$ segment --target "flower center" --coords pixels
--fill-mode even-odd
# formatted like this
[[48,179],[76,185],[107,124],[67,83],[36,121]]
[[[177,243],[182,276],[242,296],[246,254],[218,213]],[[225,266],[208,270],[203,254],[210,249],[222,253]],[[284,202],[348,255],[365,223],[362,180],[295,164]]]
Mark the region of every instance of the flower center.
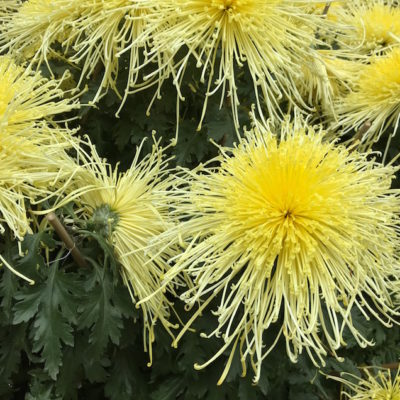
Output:
[[87,223],[88,229],[101,235],[106,238],[110,236],[116,227],[119,221],[119,217],[117,213],[111,209],[111,207],[107,204],[103,204],[94,210],[93,214],[91,218]]
[[285,210],[283,214],[283,215],[285,219],[289,219],[292,218],[292,211],[290,210]]
[[232,7],[233,0],[224,0],[224,9],[227,11],[231,9]]

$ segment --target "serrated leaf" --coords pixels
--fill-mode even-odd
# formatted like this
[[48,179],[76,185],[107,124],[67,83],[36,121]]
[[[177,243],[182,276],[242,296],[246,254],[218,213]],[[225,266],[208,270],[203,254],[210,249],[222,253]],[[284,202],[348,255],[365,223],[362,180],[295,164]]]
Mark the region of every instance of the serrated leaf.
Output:
[[77,304],[77,295],[82,291],[75,280],[74,274],[68,274],[58,269],[58,261],[49,266],[42,268],[40,272],[44,276],[43,280],[30,287],[24,287],[22,291],[16,297],[17,302],[14,307],[14,313],[13,323],[16,324],[34,319],[31,332],[31,336],[33,340],[33,353],[40,353],[41,357],[44,362],[45,369],[54,380],[56,378],[62,361],[62,343],[72,346],[74,341],[72,333],[73,329],[71,325],[76,319],[73,312]]
[[44,285],[40,284],[37,284],[33,286],[28,288],[26,288],[20,293],[15,296],[17,303],[14,305],[13,310],[14,311],[13,324],[16,325],[22,322],[27,322],[35,316],[38,311],[39,306],[42,299],[43,294],[42,290]]
[[61,342],[64,342],[66,345],[73,346],[74,340],[72,333],[73,330],[68,321],[59,311],[49,306],[44,306],[43,309],[39,311],[33,325],[34,329],[33,337],[34,341],[33,351],[39,353],[40,351],[45,363],[45,370],[48,372],[52,379],[56,379],[62,360]]
[[114,286],[114,279],[111,273],[107,270],[95,265],[91,279],[96,281],[96,285],[87,293],[86,293],[79,309],[80,315],[78,323],[79,329],[90,328],[90,332],[89,341],[91,346],[88,350],[89,356],[95,359],[100,357],[109,341],[118,345],[121,334],[121,330],[123,326],[121,311],[113,304]]

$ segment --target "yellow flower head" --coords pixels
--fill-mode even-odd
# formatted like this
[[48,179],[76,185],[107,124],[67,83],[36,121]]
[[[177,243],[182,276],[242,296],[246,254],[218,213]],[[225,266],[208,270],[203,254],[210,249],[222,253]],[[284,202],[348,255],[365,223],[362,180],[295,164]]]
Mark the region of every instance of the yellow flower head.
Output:
[[[117,78],[120,67],[119,58],[124,52],[129,52],[129,72],[123,100],[124,102],[130,88],[135,86],[138,79],[139,65],[139,48],[146,47],[148,39],[141,36],[144,29],[148,24],[147,14],[148,7],[142,2],[127,0],[27,0],[17,11],[3,18],[5,25],[4,31],[0,36],[0,49],[31,59],[32,63],[39,65],[44,61],[50,69],[47,58],[54,55],[65,57],[69,62],[83,66],[78,86],[87,78],[99,73],[99,67],[104,66],[103,76],[98,90],[93,99],[95,103],[111,87],[119,95],[116,85]],[[151,86],[153,82],[146,82],[143,86]],[[146,58],[142,62],[147,63]]]
[[[170,334],[174,325],[168,321],[172,304],[163,291],[151,296],[159,288],[162,278],[168,267],[167,261],[172,256],[168,250],[153,254],[150,241],[173,226],[168,213],[170,199],[167,192],[170,180],[167,176],[167,162],[158,141],[154,143],[152,152],[139,162],[140,147],[131,166],[126,172],[119,172],[117,167],[113,168],[99,157],[94,147],[89,142],[90,152],[86,153],[83,148],[79,149],[82,168],[75,178],[75,184],[68,188],[71,192],[85,184],[93,188],[76,199],[82,215],[90,221],[96,232],[101,233],[108,238],[122,267],[121,274],[130,291],[134,302],[150,299],[136,306],[142,308],[144,323],[144,348],[150,352],[150,365],[152,361],[152,343],[154,339],[154,326],[159,320]],[[173,285],[169,285],[168,291],[173,292]]]
[[365,143],[370,144],[374,141],[378,140],[382,132],[386,129],[392,127],[395,133],[399,124],[400,116],[400,47],[384,55],[372,57],[370,64],[360,64],[359,69],[359,73],[353,75],[349,82],[353,89],[347,95],[342,98],[338,98],[335,103],[335,108],[338,115],[340,124],[344,132],[359,128],[368,121],[372,126],[363,134],[362,141]]
[[175,63],[174,82],[179,90],[188,61],[193,57],[197,62],[197,67],[201,69],[201,81],[207,84],[205,101],[199,127],[206,111],[208,97],[221,90],[221,103],[226,93],[230,97],[235,124],[239,127],[238,114],[237,74],[241,67],[247,67],[253,81],[258,109],[261,115],[280,116],[279,103],[282,98],[304,105],[294,79],[301,74],[301,65],[305,64],[314,54],[310,45],[319,43],[314,34],[318,26],[323,26],[328,22],[323,16],[307,13],[310,2],[301,0],[292,1],[283,0],[164,0],[158,2],[160,8],[156,10],[159,20],[168,22],[169,26],[165,26],[155,35],[152,53],[156,53],[168,47]]
[[341,9],[340,18],[344,24],[351,26],[354,29],[342,38],[346,44],[356,48],[358,54],[368,53],[383,49],[400,44],[400,12],[398,0],[349,0]]
[[[315,364],[323,363],[324,356],[344,345],[343,330],[347,327],[362,347],[370,343],[353,324],[351,311],[353,307],[360,309],[367,319],[370,314],[389,326],[396,313],[390,297],[394,284],[390,278],[400,275],[399,259],[396,252],[400,243],[399,223],[400,191],[391,189],[395,168],[374,162],[369,156],[323,140],[324,132],[315,130],[297,117],[293,123],[284,122],[280,139],[267,128],[257,124],[235,148],[221,148],[222,154],[212,162],[220,165],[216,167],[200,166],[196,171],[188,172],[189,190],[180,192],[181,202],[176,205],[176,213],[183,219],[177,230],[189,243],[184,253],[175,259],[176,263],[166,275],[166,283],[184,270],[193,278],[193,287],[181,296],[191,307],[201,300],[205,300],[177,337],[175,344],[192,322],[213,299],[219,299],[219,307],[213,312],[218,318],[218,327],[205,337],[222,336],[224,344],[214,357],[196,368],[204,368],[228,348],[232,348],[231,355],[220,380],[221,383],[228,372],[233,354],[238,345],[244,373],[248,357],[255,372],[255,381],[259,380],[262,361],[272,349],[281,334],[285,337],[289,358],[294,361],[305,350]],[[276,323],[281,328],[275,342],[268,334],[268,329]],[[178,232],[174,230],[168,235],[175,238]]]
[[[342,373],[341,377],[327,376],[330,378],[340,382],[344,387],[342,394],[343,398],[354,400],[400,400],[400,368],[398,369],[396,374],[392,377],[391,369],[380,369],[375,376],[368,368],[364,368],[363,371],[366,376],[365,380],[348,373]],[[359,381],[356,383],[353,381]]]
[[26,199],[34,203],[39,196],[46,197],[57,191],[58,184],[72,172],[62,162],[67,159],[65,150],[71,146],[71,130],[57,127],[52,118],[57,114],[70,111],[78,106],[75,100],[63,98],[63,91],[59,88],[60,82],[44,79],[39,73],[33,74],[18,66],[8,56],[1,56],[0,61],[0,154],[1,164],[0,179],[1,183],[0,206],[0,223],[5,223],[11,230],[17,238],[21,240],[26,232],[30,232],[25,206]]

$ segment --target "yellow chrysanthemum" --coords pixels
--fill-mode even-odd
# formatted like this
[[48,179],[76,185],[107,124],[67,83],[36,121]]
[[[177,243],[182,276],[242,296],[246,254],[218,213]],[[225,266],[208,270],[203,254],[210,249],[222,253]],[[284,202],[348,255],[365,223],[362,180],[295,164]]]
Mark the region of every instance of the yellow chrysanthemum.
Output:
[[366,379],[361,379],[358,377],[348,373],[342,373],[341,377],[327,376],[339,382],[346,387],[342,390],[341,395],[345,398],[352,400],[400,400],[400,368],[398,369],[396,374],[392,377],[391,369],[380,369],[375,376],[368,368],[364,368],[363,371],[366,375]]
[[[142,308],[144,324],[144,343],[145,351],[149,351],[150,365],[152,361],[152,343],[154,339],[154,326],[158,320],[173,337],[171,330],[174,326],[169,319],[172,304],[164,292],[151,296],[159,288],[162,277],[168,269],[167,261],[173,255],[167,250],[155,255],[151,253],[150,241],[173,225],[169,216],[170,199],[167,192],[171,182],[168,176],[167,161],[158,142],[154,143],[152,152],[139,162],[140,147],[131,166],[126,172],[119,172],[117,167],[113,169],[105,160],[100,159],[94,147],[89,142],[90,150],[87,154],[83,148],[78,149],[83,166],[74,179],[75,184],[67,188],[71,191],[84,185],[90,186],[91,190],[76,198],[75,202],[80,206],[80,213],[86,218],[97,233],[101,233],[108,238],[122,267],[121,274],[130,291],[134,302],[150,297],[152,298],[136,308]],[[166,289],[173,293],[173,284]]]
[[372,57],[370,64],[360,64],[358,74],[354,74],[349,81],[352,90],[345,96],[336,100],[335,105],[335,109],[339,118],[339,123],[344,132],[359,128],[367,122],[372,125],[364,134],[362,138],[363,142],[369,145],[374,141],[378,140],[382,132],[388,128],[393,128],[393,132],[396,132],[400,118],[400,48],[395,48],[390,52],[383,56]]
[[[13,14],[4,19],[6,25],[3,33],[0,37],[0,49],[7,50],[31,59],[32,63],[40,64],[47,61],[48,57],[54,55],[66,57],[69,62],[83,66],[78,85],[99,71],[100,66],[104,67],[103,76],[99,88],[92,101],[96,102],[110,87],[119,95],[116,85],[117,78],[120,68],[119,58],[124,52],[129,52],[128,79],[124,94],[123,101],[125,100],[130,88],[135,87],[138,80],[140,54],[139,49],[145,49],[148,44],[148,38],[141,37],[145,27],[149,24],[147,16],[148,12],[148,6],[142,2],[131,0],[89,0],[85,1],[77,0],[28,0]],[[142,83],[143,87],[151,86],[153,82]],[[143,63],[147,62],[144,54]]]
[[25,206],[25,199],[35,202],[39,195],[47,197],[53,191],[57,192],[57,184],[72,171],[66,171],[61,162],[67,158],[65,150],[71,146],[71,130],[57,127],[52,119],[55,115],[72,110],[78,106],[74,99],[63,99],[64,92],[59,88],[60,82],[43,79],[39,73],[33,74],[18,66],[8,56],[2,56],[0,60],[0,142],[1,174],[0,222],[6,224],[18,239],[22,239],[25,233],[30,231]]
[[246,66],[252,78],[259,114],[274,117],[280,116],[280,102],[283,98],[292,102],[305,106],[298,91],[295,78],[301,74],[301,67],[314,55],[309,43],[316,45],[318,41],[314,34],[317,28],[327,23],[325,16],[307,13],[310,2],[301,0],[292,1],[284,0],[163,0],[158,2],[157,15],[153,18],[168,22],[154,37],[155,44],[150,50],[150,56],[158,53],[163,49],[169,49],[171,57],[175,58],[174,82],[179,90],[189,60],[193,57],[201,71],[201,81],[207,85],[203,112],[198,126],[199,130],[207,108],[208,97],[221,90],[221,103],[226,93],[231,102],[235,125],[239,127],[238,114],[238,106],[240,102],[237,92],[237,71]]
[[[219,382],[224,381],[237,346],[245,373],[248,357],[255,372],[255,381],[259,380],[262,362],[282,334],[285,338],[290,359],[295,362],[299,354],[306,351],[315,364],[322,363],[327,351],[334,353],[344,343],[343,330],[348,328],[362,347],[370,343],[353,324],[351,311],[355,306],[368,319],[370,314],[389,327],[396,313],[390,297],[394,284],[391,278],[400,276],[400,267],[397,253],[400,243],[399,217],[400,205],[400,190],[390,189],[396,168],[379,164],[368,155],[324,141],[324,133],[313,129],[297,118],[293,123],[284,122],[280,140],[267,128],[257,124],[235,148],[221,148],[222,154],[210,165],[220,164],[215,167],[200,166],[197,170],[188,173],[189,186],[188,190],[176,189],[182,200],[176,204],[176,214],[182,220],[177,229],[164,235],[164,240],[171,240],[179,234],[189,242],[184,254],[174,258],[176,263],[166,275],[166,283],[184,270],[193,278],[193,286],[180,297],[191,307],[205,300],[177,337],[175,345],[192,322],[213,299],[219,299],[219,307],[213,312],[218,318],[218,327],[204,337],[222,336],[225,344],[209,361],[194,367],[199,369],[208,365],[230,347],[231,355]],[[276,323],[280,331],[276,339],[268,336],[268,329]]]
[[340,10],[340,18],[344,24],[351,26],[354,29],[341,39],[349,46],[355,48],[358,54],[363,54],[380,50],[400,44],[400,12],[398,0],[351,0],[344,3]]

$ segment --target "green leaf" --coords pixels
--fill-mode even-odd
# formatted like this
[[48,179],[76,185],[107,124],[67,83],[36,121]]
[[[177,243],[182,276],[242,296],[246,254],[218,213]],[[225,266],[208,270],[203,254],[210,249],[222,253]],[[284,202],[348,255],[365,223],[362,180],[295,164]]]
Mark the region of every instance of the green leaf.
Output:
[[33,325],[34,329],[33,339],[34,341],[33,351],[39,353],[40,351],[45,363],[45,369],[53,379],[56,379],[62,360],[61,342],[64,342],[66,345],[73,346],[74,340],[72,333],[73,330],[68,321],[60,312],[51,306],[51,304],[45,304],[42,310],[39,311]]
[[58,264],[63,252],[62,250],[58,255],[57,261],[47,267],[41,268],[40,273],[44,276],[43,280],[30,287],[24,287],[19,294],[15,296],[17,302],[14,307],[14,314],[13,323],[18,324],[22,322],[27,322],[35,318],[32,327],[31,336],[33,340],[33,353],[40,353],[41,358],[44,362],[45,369],[53,379],[56,379],[62,360],[62,343],[72,346],[74,342],[72,324],[76,319],[74,311],[77,307],[77,297],[82,291],[77,282],[74,274],[58,270]]
[[78,323],[79,329],[90,328],[90,334],[89,339],[90,347],[87,354],[94,359],[99,358],[104,351],[109,341],[118,346],[123,325],[121,311],[114,305],[113,298],[115,291],[114,278],[107,268],[103,268],[93,262],[94,267],[90,279],[95,284],[91,284],[92,289],[83,296],[83,300],[79,309],[80,315]]
[[23,322],[27,322],[35,316],[38,311],[43,295],[42,290],[44,285],[40,284],[37,284],[33,286],[24,290],[20,293],[15,296],[17,303],[15,304],[13,309],[14,313],[13,324],[15,325]]

